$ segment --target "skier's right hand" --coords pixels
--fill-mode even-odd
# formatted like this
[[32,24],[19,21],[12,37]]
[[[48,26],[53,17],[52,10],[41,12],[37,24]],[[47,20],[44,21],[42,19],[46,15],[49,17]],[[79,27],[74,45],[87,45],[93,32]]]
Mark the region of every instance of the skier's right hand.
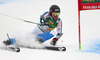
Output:
[[54,46],[55,46],[58,40],[58,38],[53,38],[53,39],[50,44]]

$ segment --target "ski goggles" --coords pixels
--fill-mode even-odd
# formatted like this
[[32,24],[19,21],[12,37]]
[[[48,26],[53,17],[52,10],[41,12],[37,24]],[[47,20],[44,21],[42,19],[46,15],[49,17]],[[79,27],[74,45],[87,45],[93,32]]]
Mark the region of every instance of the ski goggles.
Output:
[[52,12],[53,16],[59,16],[60,13],[58,12]]

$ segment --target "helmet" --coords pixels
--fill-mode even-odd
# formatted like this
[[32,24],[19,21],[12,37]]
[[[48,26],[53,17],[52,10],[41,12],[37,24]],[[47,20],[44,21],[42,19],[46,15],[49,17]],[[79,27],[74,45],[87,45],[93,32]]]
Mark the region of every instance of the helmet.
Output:
[[60,10],[59,6],[55,5],[52,5],[49,10],[51,16],[52,11],[53,12],[59,12],[60,14]]

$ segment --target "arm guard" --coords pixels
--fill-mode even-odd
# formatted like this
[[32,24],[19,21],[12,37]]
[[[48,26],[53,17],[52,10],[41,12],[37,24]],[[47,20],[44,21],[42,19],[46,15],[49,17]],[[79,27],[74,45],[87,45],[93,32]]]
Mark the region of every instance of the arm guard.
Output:
[[46,22],[47,22],[43,14],[42,16],[41,14],[40,19],[41,25],[45,25],[49,26],[48,22],[47,24]]
[[42,21],[43,19],[44,23],[46,20],[44,16],[45,15],[41,15],[40,17]]

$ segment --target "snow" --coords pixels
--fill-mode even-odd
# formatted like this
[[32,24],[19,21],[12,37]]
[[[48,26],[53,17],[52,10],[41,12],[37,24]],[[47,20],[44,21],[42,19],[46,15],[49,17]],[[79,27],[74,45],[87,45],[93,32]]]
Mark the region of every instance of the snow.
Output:
[[[20,36],[21,34],[24,35],[32,29],[33,29],[33,27],[37,25],[33,24],[32,24],[21,21],[17,19],[15,19],[18,18],[23,19],[34,22],[38,23],[40,15],[44,13],[44,12],[49,10],[49,7],[53,4],[57,4],[61,8],[61,12],[60,16],[63,22],[63,35],[58,42],[57,46],[65,46],[67,50],[64,52],[59,51],[55,51],[39,49],[19,48],[22,50],[19,53],[8,51],[1,49],[0,50],[0,60],[80,60],[100,60],[100,41],[100,26],[99,22],[100,11],[98,10],[81,11],[81,35],[82,49],[83,50],[79,51],[78,46],[78,12],[77,0],[10,0],[8,1],[4,0],[0,0],[0,2],[4,2],[2,3],[0,3],[0,47],[2,47],[3,46],[2,41],[6,40],[7,38],[6,34],[8,33],[10,36],[11,37]],[[2,15],[2,14],[5,14],[15,17],[17,17],[15,18],[14,18]],[[45,44],[49,42],[48,40],[47,42],[43,44]]]

